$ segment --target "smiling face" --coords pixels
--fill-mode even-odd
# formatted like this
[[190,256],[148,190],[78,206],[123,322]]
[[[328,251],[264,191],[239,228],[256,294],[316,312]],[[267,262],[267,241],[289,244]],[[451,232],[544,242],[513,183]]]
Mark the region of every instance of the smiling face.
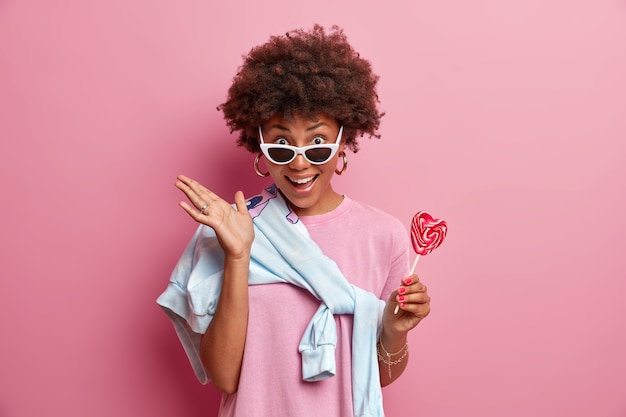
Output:
[[[282,165],[274,163],[266,158],[266,162],[269,172],[277,186],[296,214],[300,216],[322,214],[334,210],[344,198],[334,191],[331,184],[331,180],[335,172],[339,153],[343,151],[344,144],[340,143],[337,152],[326,162],[322,164],[312,164],[303,155],[299,154],[289,163]],[[264,144],[272,144],[289,145],[302,148],[306,146],[336,143],[340,128],[336,120],[326,115],[320,115],[312,119],[297,115],[290,119],[275,116],[262,125],[262,131]]]

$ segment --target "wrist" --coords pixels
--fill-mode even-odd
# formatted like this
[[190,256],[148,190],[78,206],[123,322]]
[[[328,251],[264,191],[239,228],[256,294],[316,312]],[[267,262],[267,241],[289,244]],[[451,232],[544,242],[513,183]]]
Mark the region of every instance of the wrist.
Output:
[[224,264],[229,264],[235,266],[248,266],[250,262],[250,251],[246,250],[236,254],[230,253],[226,253],[224,259]]
[[[406,340],[403,344],[401,348],[396,351],[385,346],[383,341],[381,337],[377,344],[377,355],[379,363],[386,365],[388,378],[391,381],[393,378],[392,366],[393,367],[400,364],[407,358],[408,354],[408,343]],[[401,374],[406,363],[404,363],[399,371]]]
[[380,342],[390,351],[396,351],[402,349],[403,346],[407,344],[408,338],[408,332],[404,331],[397,331],[385,328],[384,325],[380,337]]
[[247,255],[243,254],[240,256],[227,255],[224,259],[224,274],[225,280],[227,277],[232,278],[239,278],[236,280],[244,280],[247,284],[248,278],[248,274],[250,266],[250,257],[249,252]]

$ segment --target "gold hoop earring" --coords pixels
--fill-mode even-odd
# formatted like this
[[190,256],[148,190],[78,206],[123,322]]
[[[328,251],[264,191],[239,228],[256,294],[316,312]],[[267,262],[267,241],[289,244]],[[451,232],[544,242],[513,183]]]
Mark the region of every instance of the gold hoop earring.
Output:
[[261,177],[266,177],[270,175],[269,172],[269,171],[265,173],[261,172],[259,168],[259,163],[260,159],[263,154],[260,152],[255,159],[254,164],[254,169],[257,175]]
[[343,165],[341,170],[337,170],[337,168],[335,168],[335,172],[337,175],[341,175],[346,171],[348,163],[347,158],[347,157],[344,151],[341,151],[339,155],[342,157],[343,161]]

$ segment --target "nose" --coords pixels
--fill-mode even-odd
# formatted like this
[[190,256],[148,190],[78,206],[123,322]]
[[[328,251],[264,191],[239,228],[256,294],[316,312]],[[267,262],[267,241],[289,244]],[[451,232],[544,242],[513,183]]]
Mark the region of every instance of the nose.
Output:
[[289,165],[290,168],[296,170],[301,170],[307,168],[311,165],[302,154],[297,154],[296,157]]

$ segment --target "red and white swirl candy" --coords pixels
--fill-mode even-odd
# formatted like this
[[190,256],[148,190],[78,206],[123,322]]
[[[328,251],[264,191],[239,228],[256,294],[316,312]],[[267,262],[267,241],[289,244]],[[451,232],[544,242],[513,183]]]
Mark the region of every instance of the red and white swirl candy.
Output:
[[420,210],[413,218],[411,225],[411,240],[413,248],[418,255],[427,255],[439,246],[440,246],[446,236],[447,230],[447,223],[443,220],[434,219],[429,213]]
[[[420,256],[428,254],[441,245],[447,233],[447,225],[445,221],[433,218],[430,214],[424,211],[420,211],[414,215],[411,224],[411,240],[413,248],[417,255],[411,269],[409,275],[412,275],[414,271]],[[399,303],[394,310],[394,314],[397,314],[399,307]]]

